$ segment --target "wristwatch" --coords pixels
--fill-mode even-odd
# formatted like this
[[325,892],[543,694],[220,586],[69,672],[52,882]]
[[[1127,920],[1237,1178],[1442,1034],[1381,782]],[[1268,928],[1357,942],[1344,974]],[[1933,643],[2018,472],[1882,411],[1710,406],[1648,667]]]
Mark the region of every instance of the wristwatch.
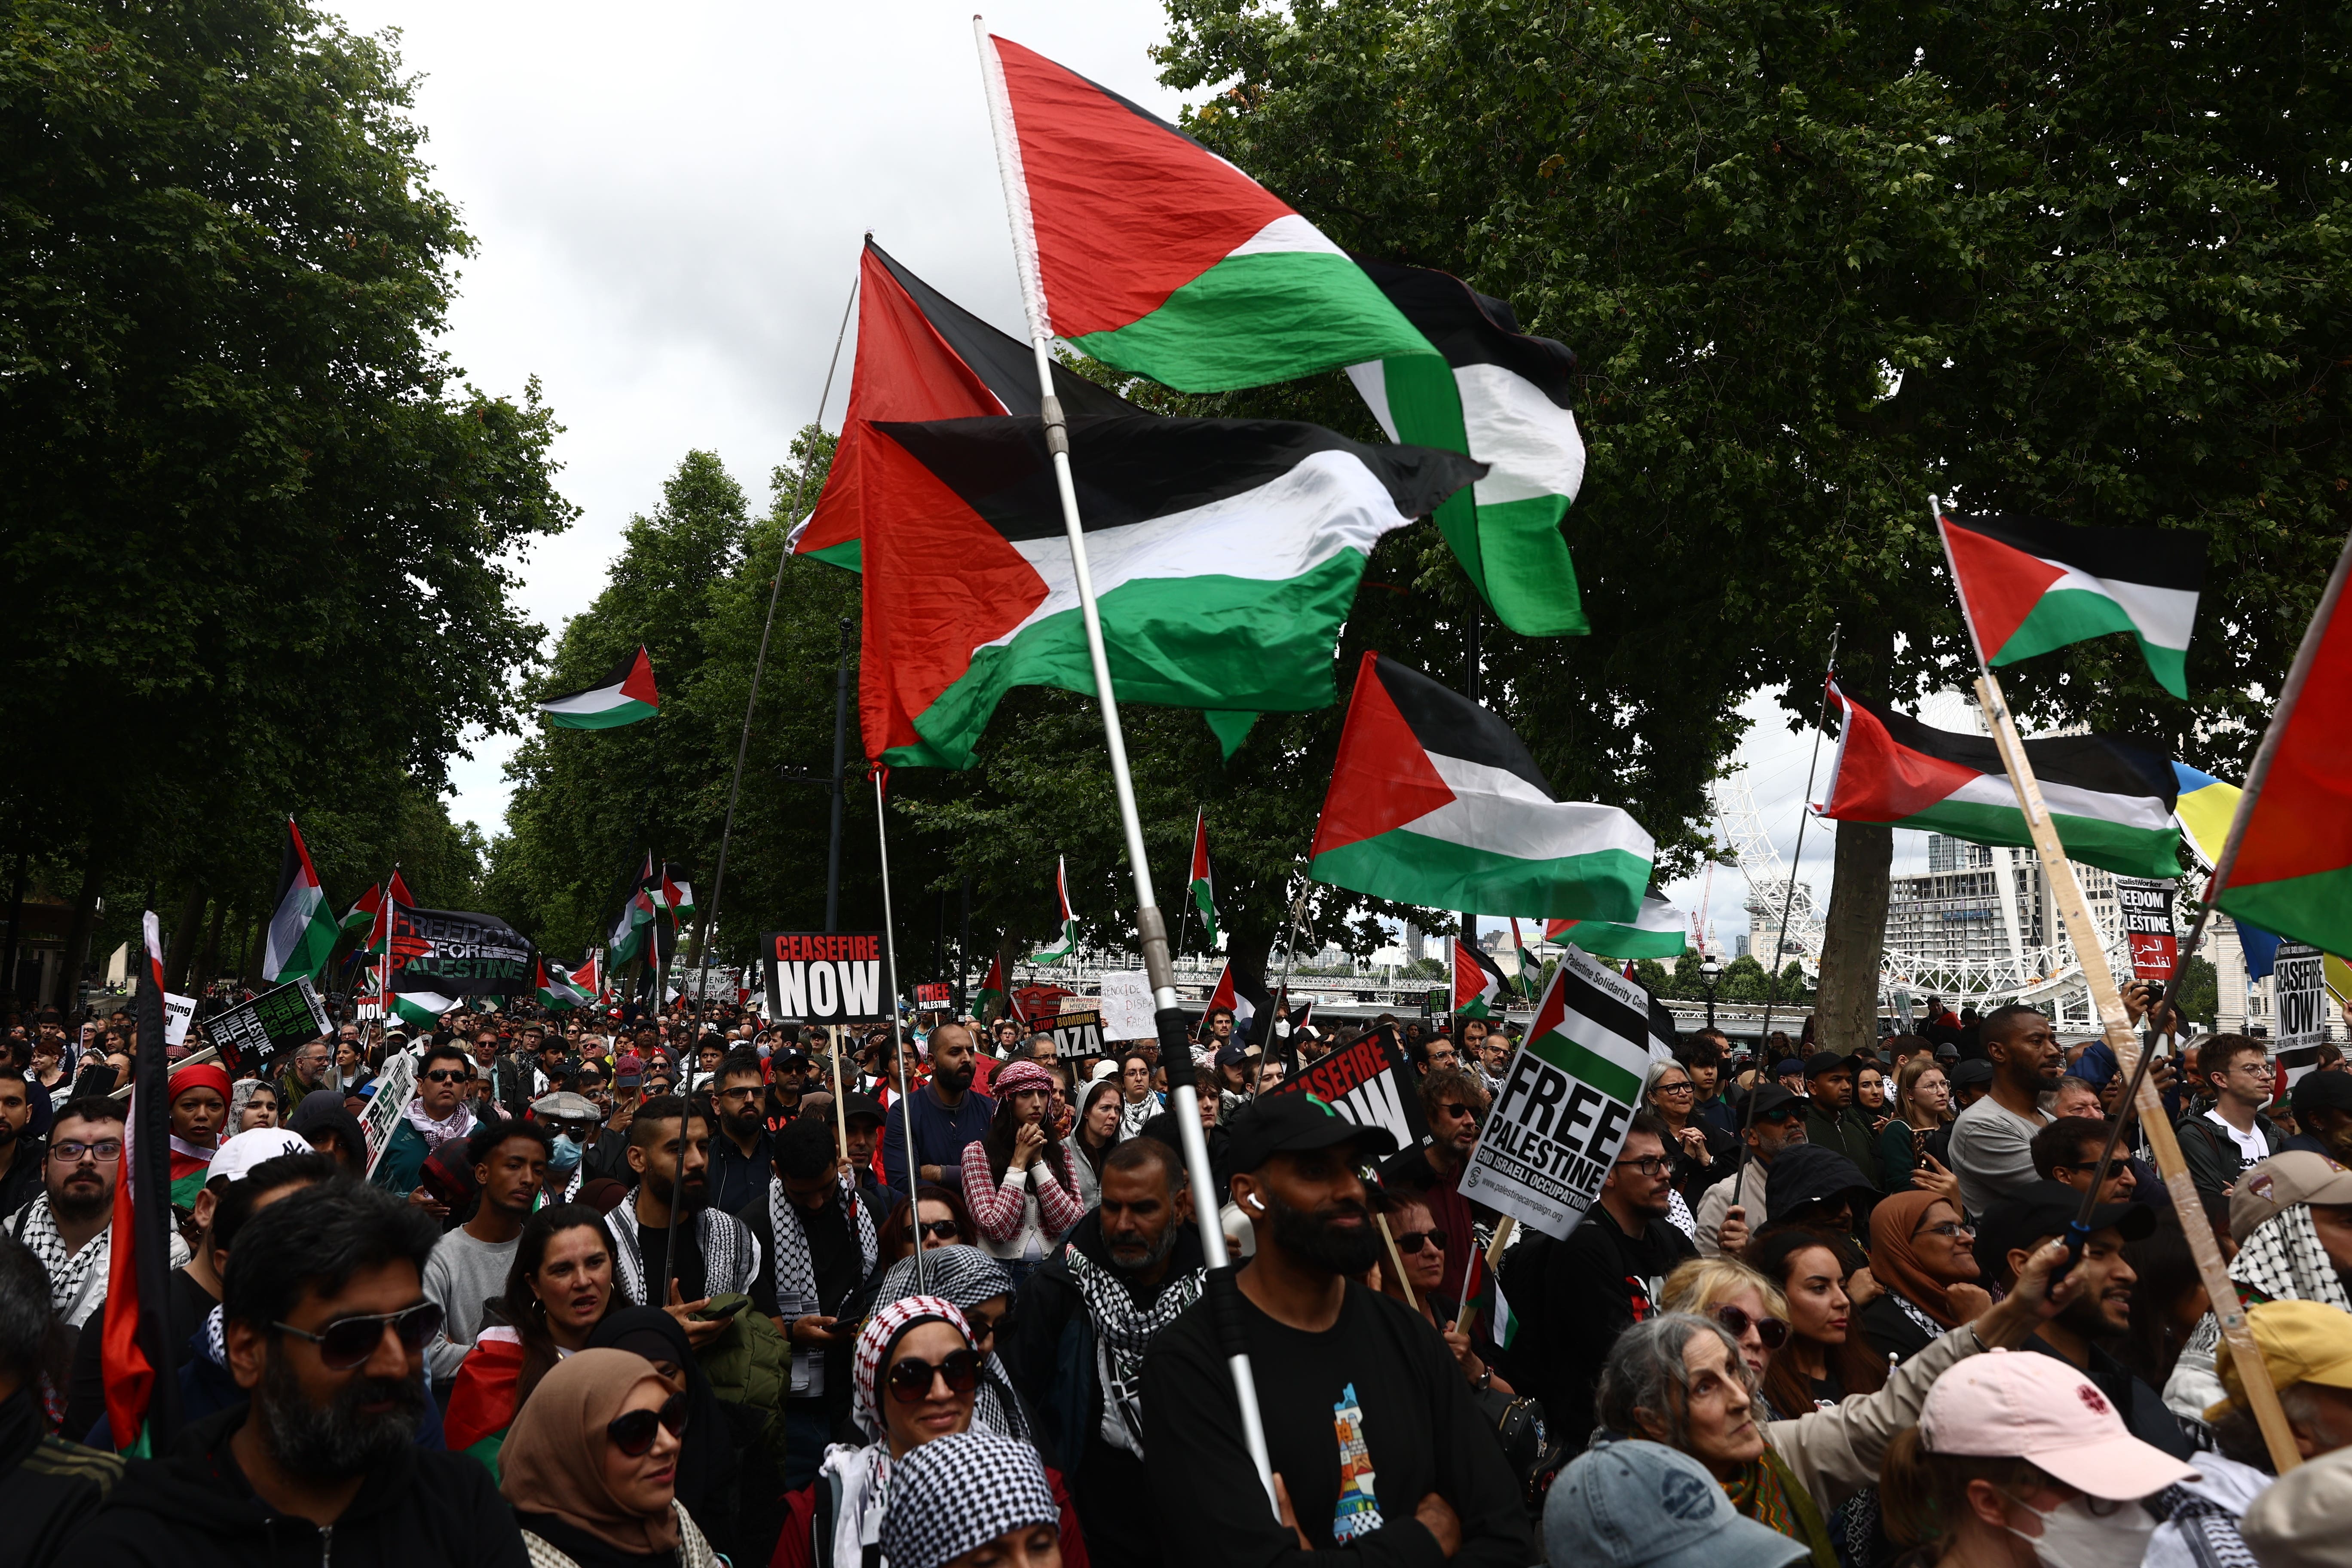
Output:
[[1489,1365],[1484,1365],[1479,1375],[1474,1382],[1473,1386],[1477,1391],[1484,1392],[1490,1389],[1493,1378],[1493,1368]]

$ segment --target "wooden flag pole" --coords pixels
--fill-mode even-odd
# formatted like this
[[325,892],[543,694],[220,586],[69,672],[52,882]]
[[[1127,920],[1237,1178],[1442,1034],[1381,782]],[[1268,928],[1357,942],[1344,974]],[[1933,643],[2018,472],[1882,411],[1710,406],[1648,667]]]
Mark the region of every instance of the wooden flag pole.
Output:
[[[1980,674],[1974,689],[2026,820],[2034,847],[2098,1014],[2104,1037],[2125,1074],[2135,1074],[2142,1047],[2109,966],[2103,936],[2084,899],[2000,689],[1978,645],[1976,650]],[[2210,1300],[2278,1475],[2298,1467],[2301,1458],[2211,1227],[2200,1222],[2204,1210],[2153,1079],[2140,1074],[2136,1108]],[[1930,497],[1939,537],[1941,507]]]
[[1221,1206],[1200,1121],[1193,1068],[1197,1061],[1177,992],[1164,918],[1156,901],[1072,474],[1067,426],[1053,377],[1052,332],[1034,233],[1027,226],[1028,194],[1002,65],[982,18],[974,16],[975,35],[1023,296],[1042,394],[1042,421],[1056,483],[1119,816],[1137,894],[1136,926],[1154,1005],[1155,1029],[1171,1083],[1170,1098],[1200,1216],[1199,1229],[1213,1294],[1220,1298],[1221,1348],[1226,1354],[1246,1447],[1271,1507],[1276,1503],[1270,1458],[1237,1301],[1223,1300],[1234,1287],[1217,1212]]

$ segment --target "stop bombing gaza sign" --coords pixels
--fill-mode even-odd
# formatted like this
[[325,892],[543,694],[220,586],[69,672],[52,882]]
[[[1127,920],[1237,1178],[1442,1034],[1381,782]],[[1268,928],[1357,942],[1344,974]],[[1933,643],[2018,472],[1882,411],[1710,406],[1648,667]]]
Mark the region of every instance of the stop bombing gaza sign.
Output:
[[761,948],[769,1015],[773,1020],[826,1026],[882,1020],[889,1016],[884,987],[882,935],[877,931],[838,933],[771,932],[761,937]]

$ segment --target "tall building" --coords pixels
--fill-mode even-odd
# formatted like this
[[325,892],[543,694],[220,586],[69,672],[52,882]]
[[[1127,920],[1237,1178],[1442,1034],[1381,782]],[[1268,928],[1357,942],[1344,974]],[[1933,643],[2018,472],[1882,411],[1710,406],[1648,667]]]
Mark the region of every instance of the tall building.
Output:
[[1404,928],[1402,945],[1408,962],[1419,962],[1427,955],[1427,935],[1412,924],[1407,921]]

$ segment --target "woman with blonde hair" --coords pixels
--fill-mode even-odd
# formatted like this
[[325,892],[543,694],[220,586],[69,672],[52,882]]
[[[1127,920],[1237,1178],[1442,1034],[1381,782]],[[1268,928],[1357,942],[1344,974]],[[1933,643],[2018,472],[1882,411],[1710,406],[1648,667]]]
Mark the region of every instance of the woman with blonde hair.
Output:
[[1919,1177],[1924,1163],[1940,1175],[1943,1171],[1923,1149],[1927,1137],[1955,1121],[1949,1083],[1941,1065],[1932,1054],[1923,1052],[1908,1058],[1898,1071],[1890,1107],[1893,1116],[1879,1134],[1879,1149],[1885,1192],[1893,1194],[1929,1185]]
[[1726,1330],[1738,1347],[1741,1359],[1760,1386],[1773,1353],[1788,1342],[1788,1302],[1772,1279],[1730,1256],[1690,1258],[1680,1265],[1663,1281],[1659,1302],[1660,1310],[1692,1313],[1717,1322]]

